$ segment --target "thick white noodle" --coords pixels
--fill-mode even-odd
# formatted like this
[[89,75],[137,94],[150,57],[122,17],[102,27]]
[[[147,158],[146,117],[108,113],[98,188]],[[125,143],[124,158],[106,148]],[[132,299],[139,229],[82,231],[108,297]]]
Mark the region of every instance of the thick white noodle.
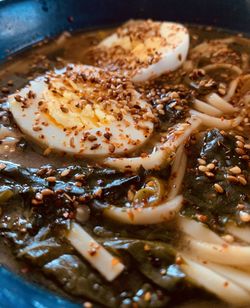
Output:
[[236,78],[230,82],[227,92],[227,93],[223,98],[224,100],[229,101],[230,101],[233,96],[234,95],[238,85],[240,78],[238,77]]
[[200,222],[198,222],[192,219],[187,218],[180,216],[178,220],[179,229],[187,235],[192,237],[192,238],[197,240],[207,242],[207,243],[222,244],[226,242],[219,236],[214,232],[210,230],[207,226]]
[[187,140],[187,138],[191,135],[193,131],[197,129],[201,122],[200,118],[193,116],[184,123],[177,124],[170,133],[166,142],[165,142],[154,151],[150,154],[144,157],[118,158],[106,158],[103,162],[103,164],[110,167],[115,168],[121,171],[137,171],[141,166],[146,170],[159,169],[163,167],[173,159],[173,154],[176,149],[183,143]]
[[187,244],[187,249],[194,255],[203,260],[222,264],[226,265],[239,266],[243,266],[250,265],[250,246],[243,246],[228,244],[213,244],[197,240],[190,237],[185,237],[185,241]]
[[128,208],[112,206],[104,210],[104,215],[109,218],[119,222],[127,224],[140,225],[155,224],[168,221],[174,218],[180,210],[182,206],[183,198],[180,194],[173,199],[165,202],[159,205],[153,207],[135,208]]
[[211,93],[206,96],[206,101],[210,104],[216,108],[220,110],[226,114],[234,113],[234,112],[238,110],[229,103],[218,95],[219,94],[213,93]]
[[167,200],[170,200],[177,196],[180,190],[185,173],[186,170],[187,158],[186,154],[184,150],[184,144],[183,145],[182,143],[176,152],[176,155],[172,166],[171,173],[168,185],[170,190],[167,196]]
[[250,228],[248,227],[238,227],[233,224],[229,224],[226,228],[226,232],[230,233],[230,234],[239,239],[242,241],[246,242],[246,243],[250,244]]
[[241,122],[243,118],[240,116],[237,117],[229,120],[223,118],[219,118],[213,117],[197,111],[195,110],[190,110],[190,114],[198,117],[202,120],[202,124],[205,126],[210,127],[221,129],[229,129],[238,126]]
[[76,223],[72,223],[71,228],[67,236],[67,238],[74,247],[93,267],[109,281],[113,280],[124,270],[124,266],[118,259],[113,256],[102,246],[93,239],[81,226]]
[[215,272],[216,272],[222,276],[229,279],[240,286],[241,287],[249,292],[250,292],[250,273],[242,271],[242,270],[234,268],[230,266],[226,266],[218,264],[208,262],[206,263],[206,267],[207,267]]
[[193,106],[196,110],[204,113],[211,116],[220,116],[224,113],[222,111],[202,101],[197,99],[195,99],[193,103]]
[[223,300],[228,303],[239,306],[248,305],[250,301],[250,295],[247,291],[243,289],[238,285],[230,281],[219,274],[208,268],[204,265],[194,261],[184,255],[181,255],[184,261],[180,266],[183,271],[190,279],[195,284],[204,288],[210,292],[216,295]]
[[215,69],[230,69],[234,71],[235,73],[239,75],[243,73],[242,72],[241,68],[235,65],[227,63],[219,63],[215,64],[210,64],[203,67],[201,68],[206,71],[207,71]]

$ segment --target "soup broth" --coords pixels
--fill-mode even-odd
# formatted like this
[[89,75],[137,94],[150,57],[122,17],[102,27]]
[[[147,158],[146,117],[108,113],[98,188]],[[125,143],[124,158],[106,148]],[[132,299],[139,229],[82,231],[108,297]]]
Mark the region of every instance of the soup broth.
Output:
[[[99,54],[95,52],[99,42],[111,34],[115,29],[108,29],[70,34],[66,32],[56,39],[42,42],[31,48],[9,58],[0,68],[1,109],[0,114],[0,169],[1,177],[0,200],[1,264],[39,284],[87,307],[209,307],[229,307],[236,305],[244,306],[250,294],[249,285],[250,276],[248,259],[249,251],[250,192],[249,127],[250,75],[250,41],[241,35],[208,27],[188,26],[191,41],[187,58],[180,68],[149,81],[134,84],[135,89],[143,100],[149,105],[155,118],[153,133],[144,144],[124,156],[111,154],[109,158],[95,157],[81,157],[41,147],[20,130],[9,109],[9,96],[49,70],[60,70],[72,63],[99,66]],[[121,272],[111,280],[104,276],[108,274],[105,268],[111,255],[114,265],[119,263]],[[101,248],[109,254],[101,261],[100,269],[87,258],[95,258]],[[89,250],[85,247],[86,234],[90,235],[94,243]],[[174,150],[164,146],[173,139],[176,144]],[[163,161],[154,154],[164,150]],[[185,133],[184,141],[177,141]],[[146,158],[150,163],[139,163]],[[132,166],[138,160],[138,166]]]

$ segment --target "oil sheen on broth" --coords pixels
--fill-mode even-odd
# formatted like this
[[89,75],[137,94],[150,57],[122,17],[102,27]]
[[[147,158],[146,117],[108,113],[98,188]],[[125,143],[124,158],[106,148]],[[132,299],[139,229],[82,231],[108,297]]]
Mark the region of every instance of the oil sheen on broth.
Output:
[[[135,104],[131,107],[139,117],[139,110],[150,106],[148,112],[154,124],[154,129],[142,143],[124,156],[120,153],[113,155],[115,149],[108,147],[111,154],[107,157],[70,155],[39,146],[19,130],[9,110],[7,97],[48,71],[60,70],[69,64],[75,63],[105,67],[118,75],[116,65],[98,49],[102,40],[113,33],[114,29],[74,34],[64,33],[57,39],[43,42],[13,57],[1,65],[0,76],[1,95],[0,128],[1,215],[0,219],[1,241],[0,262],[10,269],[64,296],[90,307],[96,305],[102,307],[207,307],[212,305],[216,307],[247,306],[250,300],[249,278],[250,191],[249,128],[250,76],[249,65],[250,43],[247,38],[217,29],[189,26],[190,43],[188,56],[181,67],[147,82],[140,74],[132,76],[133,82],[123,80],[124,92],[133,88],[147,105]],[[119,87],[119,78],[106,75],[112,87]],[[86,136],[89,142],[95,142],[94,137]],[[149,119],[142,116],[140,123]],[[67,91],[58,86],[57,91]],[[74,79],[75,85],[79,85],[79,80]],[[123,68],[130,71],[125,62]],[[112,136],[106,134],[107,141]],[[98,252],[103,256],[98,260]],[[111,268],[109,274],[105,267]]]

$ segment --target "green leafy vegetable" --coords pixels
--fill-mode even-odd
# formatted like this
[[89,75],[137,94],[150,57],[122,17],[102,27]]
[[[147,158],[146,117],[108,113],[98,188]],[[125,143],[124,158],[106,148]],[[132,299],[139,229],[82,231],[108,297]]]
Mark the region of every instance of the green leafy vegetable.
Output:
[[165,289],[171,291],[181,279],[185,277],[185,276],[178,267],[175,263],[175,252],[173,248],[169,245],[165,243],[161,242],[154,241],[154,242],[149,241],[137,240],[125,240],[120,240],[114,241],[110,240],[104,242],[104,246],[110,247],[114,249],[123,250],[128,251],[133,258],[136,262],[136,265],[142,273],[156,284]]
[[[212,227],[217,227],[222,226],[230,220],[236,221],[238,224],[242,223],[239,214],[241,209],[237,206],[243,203],[245,211],[250,213],[250,185],[248,180],[250,175],[250,171],[247,160],[236,152],[236,145],[237,139],[233,133],[229,133],[221,132],[217,129],[213,129],[205,134],[204,138],[198,142],[195,146],[192,146],[188,162],[188,166],[184,181],[184,195],[186,203],[182,211],[183,215],[191,216],[197,219],[199,215],[203,215],[203,221]],[[211,171],[212,175],[207,176],[205,172],[199,170],[200,165],[198,161],[200,158],[206,161],[206,167],[210,162],[216,166]],[[230,170],[237,165],[241,170],[241,175],[246,179],[246,183],[242,184],[238,179]],[[218,184],[222,187],[223,192],[216,191],[214,184]]]
[[74,255],[65,254],[56,259],[55,259],[44,266],[43,269],[46,274],[51,276],[55,278],[59,283],[63,285],[63,288],[71,294],[78,296],[84,296],[103,305],[107,307],[117,307],[117,300],[115,294],[112,290],[93,270],[89,265],[84,263],[84,262]]

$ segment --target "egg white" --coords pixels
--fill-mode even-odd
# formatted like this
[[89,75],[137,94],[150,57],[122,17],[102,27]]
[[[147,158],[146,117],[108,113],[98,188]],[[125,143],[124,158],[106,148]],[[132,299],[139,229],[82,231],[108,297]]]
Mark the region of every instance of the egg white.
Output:
[[[117,74],[110,73],[102,70],[95,67],[83,65],[71,65],[70,68],[57,72],[51,72],[34,80],[27,86],[8,98],[10,109],[15,120],[22,132],[42,146],[53,150],[60,151],[81,156],[98,156],[103,157],[113,155],[117,155],[121,156],[136,149],[144,144],[152,133],[154,125],[153,123],[154,117],[150,105],[141,99],[129,80],[125,80],[130,96],[129,104],[141,110],[141,114],[139,116],[132,113],[132,108],[125,107],[126,103],[122,101],[118,103],[110,93],[111,89],[106,88],[105,83],[113,77],[118,78]],[[100,93],[109,108],[103,108],[97,97]],[[85,74],[86,81],[81,81],[81,74]],[[115,116],[118,111],[121,115],[121,120]],[[90,74],[92,77],[92,81],[87,80]],[[93,81],[93,77],[97,77],[98,81]],[[75,76],[79,76],[79,79],[74,80]],[[81,103],[81,108],[76,107]]]
[[[125,73],[130,74],[134,82],[142,82],[159,76],[167,72],[173,71],[180,67],[187,57],[189,46],[189,34],[187,28],[180,24],[171,22],[154,22],[150,20],[141,20],[137,21],[131,21],[125,24],[114,33],[106,38],[96,47],[101,52],[106,50],[107,54],[110,55],[111,59],[109,59],[109,69],[113,65],[119,67],[120,63],[124,63],[124,57],[126,57],[129,51],[129,57],[127,57],[131,63],[131,67],[125,68]],[[112,52],[115,48],[119,48],[119,55],[114,58],[114,62],[112,64]],[[158,27],[160,32],[156,35],[152,28]],[[131,29],[137,31],[134,36],[129,33]],[[154,58],[156,56],[156,60],[150,64],[150,60]],[[139,63],[135,65],[136,61]]]

